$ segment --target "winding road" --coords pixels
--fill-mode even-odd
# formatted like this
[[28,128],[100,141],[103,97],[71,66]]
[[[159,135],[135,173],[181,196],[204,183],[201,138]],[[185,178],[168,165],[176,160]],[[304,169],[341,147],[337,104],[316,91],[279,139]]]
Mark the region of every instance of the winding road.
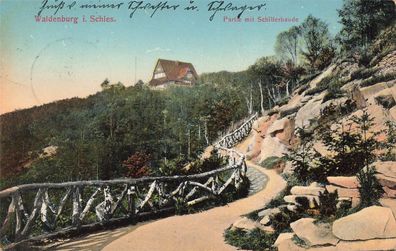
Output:
[[250,212],[261,208],[286,187],[286,182],[273,170],[267,170],[247,160],[248,170],[248,176],[251,181],[251,185],[250,196],[236,201],[224,206],[218,207],[198,213],[193,214],[170,217],[150,222],[141,223],[137,225],[110,231],[93,234],[80,239],[67,241],[60,245],[52,246],[51,250],[94,250],[117,251],[129,250],[146,251],[209,251],[236,250],[236,248],[225,243],[223,235],[225,229],[238,219],[240,215],[248,214]]

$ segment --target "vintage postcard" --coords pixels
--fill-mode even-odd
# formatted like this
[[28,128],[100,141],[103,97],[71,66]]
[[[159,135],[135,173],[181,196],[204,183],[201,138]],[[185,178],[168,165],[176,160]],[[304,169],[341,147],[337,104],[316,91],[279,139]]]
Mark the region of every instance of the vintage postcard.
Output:
[[396,25],[395,0],[62,0],[0,0],[0,250],[212,251],[239,250],[396,250]]

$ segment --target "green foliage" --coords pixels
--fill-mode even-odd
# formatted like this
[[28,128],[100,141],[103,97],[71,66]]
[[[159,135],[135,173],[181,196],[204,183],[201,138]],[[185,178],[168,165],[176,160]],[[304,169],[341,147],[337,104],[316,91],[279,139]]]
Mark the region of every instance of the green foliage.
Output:
[[312,180],[316,178],[314,174],[318,172],[315,172],[314,161],[317,157],[317,153],[313,149],[313,138],[312,132],[308,132],[308,131],[302,128],[297,128],[295,133],[299,137],[301,141],[299,147],[290,150],[290,153],[285,156],[287,160],[291,161],[294,168],[294,174],[297,179],[300,183],[307,184],[311,182]]
[[368,68],[362,67],[351,73],[351,81],[358,79],[365,79],[370,77],[376,73],[377,71],[377,69],[373,68]]
[[328,217],[335,215],[337,211],[338,194],[337,189],[334,193],[330,193],[326,190],[322,193],[321,191],[319,194],[319,209],[321,216]]
[[342,26],[339,37],[345,50],[350,50],[357,47],[364,47],[374,40],[381,30],[382,30],[391,24],[395,19],[395,3],[391,0],[345,0],[342,8],[338,12]]
[[376,75],[375,75],[370,78],[366,79],[365,80],[361,82],[360,86],[363,87],[371,86],[378,83],[382,82],[386,82],[391,81],[396,79],[396,74],[395,72],[392,72],[384,74]]
[[[374,151],[380,147],[379,143],[375,138],[378,134],[378,132],[373,132],[369,134],[373,125],[373,118],[365,110],[362,115],[359,117],[354,116],[351,122],[347,125],[342,124],[332,129],[329,127],[320,135],[321,139],[328,150],[334,152],[333,156],[328,157],[322,156],[319,161],[324,170],[324,174],[328,176],[347,175],[354,175],[361,169],[374,161],[376,157]],[[350,128],[352,123],[356,124],[357,130],[353,132]]]
[[330,35],[328,29],[328,25],[323,21],[318,18],[309,15],[303,22],[300,27],[303,44],[303,48],[301,52],[304,57],[307,61],[309,65],[312,69],[319,69],[324,66],[328,65],[329,61],[332,57],[333,53],[329,53],[332,51],[330,39]]
[[385,151],[381,158],[384,161],[396,161],[396,123],[390,120],[389,120],[385,122],[386,127],[385,131],[387,138],[386,136],[386,140],[383,144],[382,147]]
[[359,171],[357,175],[360,184],[359,188],[360,200],[361,198],[360,205],[362,207],[368,207],[373,205],[377,205],[379,204],[379,200],[382,196],[384,192],[384,191],[381,185],[375,176],[375,169],[370,166],[367,166],[366,168]]
[[275,156],[272,156],[267,158],[259,164],[261,165],[261,166],[267,169],[272,169],[276,167],[282,162],[284,161],[283,159]]
[[341,82],[337,80],[331,82],[330,83],[327,89],[327,92],[324,97],[322,103],[326,102],[327,101],[341,97],[343,95],[343,91],[341,90],[341,86],[342,86]]
[[[122,165],[133,153],[140,152],[150,155],[150,165],[153,173],[158,173],[159,166],[166,159],[170,161],[183,154],[189,160],[196,158],[207,144],[206,137],[210,143],[218,138],[219,134],[231,125],[232,121],[237,121],[246,116],[245,103],[238,99],[240,92],[232,86],[217,87],[213,85],[203,84],[189,88],[174,87],[161,91],[150,90],[144,86],[124,87],[119,83],[113,85],[104,81],[103,91],[84,99],[77,98],[59,101],[38,107],[1,115],[0,126],[2,132],[0,164],[3,177],[7,177],[1,184],[3,189],[16,184],[47,181],[58,182],[87,179],[112,179],[127,175],[127,169]],[[56,155],[39,158],[42,149],[48,146],[58,146]]]
[[375,97],[375,99],[378,103],[379,104],[385,108],[385,109],[389,109],[396,105],[396,103],[395,99],[394,99],[392,94],[388,95],[382,96],[379,96]]
[[226,243],[239,248],[246,250],[253,250],[258,251],[271,249],[272,246],[276,239],[276,235],[266,233],[258,228],[252,230],[248,232],[238,228],[234,230],[228,229],[226,230],[224,235]]
[[290,60],[293,64],[297,64],[298,58],[298,47],[300,31],[300,28],[296,26],[292,26],[292,27],[285,31],[281,32],[277,35],[275,46],[275,51],[280,58],[286,61]]
[[290,228],[290,223],[294,222],[300,218],[299,214],[292,211],[287,210],[286,208],[282,208],[280,213],[273,215],[270,216],[271,224],[277,234],[279,234],[283,232],[287,232]]

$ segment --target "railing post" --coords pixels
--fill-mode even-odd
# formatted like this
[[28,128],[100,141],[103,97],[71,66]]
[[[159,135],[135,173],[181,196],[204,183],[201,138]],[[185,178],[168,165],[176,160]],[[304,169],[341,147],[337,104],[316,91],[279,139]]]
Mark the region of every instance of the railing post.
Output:
[[80,219],[81,207],[81,199],[80,188],[79,186],[75,186],[73,190],[73,202],[72,221],[72,225],[78,228],[80,227],[80,223],[81,223]]
[[132,186],[128,189],[127,194],[128,211],[129,217],[133,217],[135,215],[136,205],[135,201],[136,193],[135,188],[136,187]]

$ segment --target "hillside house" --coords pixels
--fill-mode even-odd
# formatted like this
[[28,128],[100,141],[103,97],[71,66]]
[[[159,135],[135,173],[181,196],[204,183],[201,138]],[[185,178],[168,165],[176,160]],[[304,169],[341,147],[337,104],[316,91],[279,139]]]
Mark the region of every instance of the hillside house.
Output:
[[196,84],[198,77],[198,75],[194,67],[191,63],[161,59],[158,59],[153,72],[152,78],[149,83],[150,87],[161,89],[173,84],[177,85],[186,86],[192,86]]

